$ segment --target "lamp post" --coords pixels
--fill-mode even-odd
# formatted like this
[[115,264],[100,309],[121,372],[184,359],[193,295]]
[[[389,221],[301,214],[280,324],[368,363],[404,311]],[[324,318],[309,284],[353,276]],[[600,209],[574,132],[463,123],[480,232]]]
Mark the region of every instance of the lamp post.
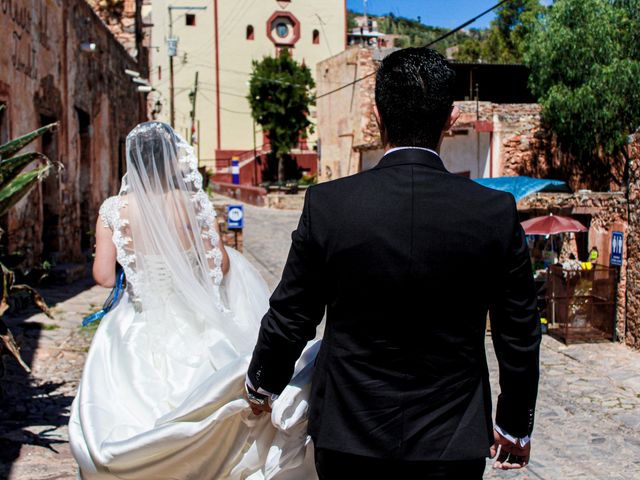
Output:
[[175,126],[175,100],[174,77],[174,64],[173,60],[176,55],[177,57],[178,38],[173,36],[173,25],[172,10],[206,10],[208,6],[178,6],[168,5],[169,27],[169,34],[167,40],[167,46],[169,59],[170,81],[170,123],[173,129]]

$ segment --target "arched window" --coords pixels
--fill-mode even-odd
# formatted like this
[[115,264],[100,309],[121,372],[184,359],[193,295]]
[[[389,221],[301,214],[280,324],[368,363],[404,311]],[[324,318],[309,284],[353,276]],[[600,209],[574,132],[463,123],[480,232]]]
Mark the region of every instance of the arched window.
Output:
[[313,32],[313,36],[312,38],[313,44],[319,44],[320,42],[320,32],[316,29],[314,29]]
[[252,25],[248,25],[246,28],[246,39],[249,40],[254,40],[254,28]]

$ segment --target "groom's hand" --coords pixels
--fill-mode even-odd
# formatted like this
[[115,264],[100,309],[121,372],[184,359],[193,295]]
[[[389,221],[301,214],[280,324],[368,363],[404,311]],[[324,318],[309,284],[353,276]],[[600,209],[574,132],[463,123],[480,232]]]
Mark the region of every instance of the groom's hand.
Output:
[[270,405],[269,396],[261,394],[252,389],[249,385],[245,385],[245,397],[248,402],[253,414],[257,416],[261,415],[263,413],[270,413],[272,410]]
[[492,468],[505,470],[510,469],[517,469],[525,467],[529,462],[531,446],[530,440],[526,445],[522,446],[515,444],[494,430],[494,445],[490,448],[491,458],[497,457]]

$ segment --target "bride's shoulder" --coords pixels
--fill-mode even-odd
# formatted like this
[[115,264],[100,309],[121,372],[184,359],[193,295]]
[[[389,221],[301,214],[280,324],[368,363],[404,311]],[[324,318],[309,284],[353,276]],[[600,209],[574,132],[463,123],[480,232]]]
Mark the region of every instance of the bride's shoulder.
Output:
[[108,228],[112,228],[114,218],[118,214],[118,210],[120,207],[119,200],[119,196],[113,196],[106,199],[102,204],[99,210],[99,215],[101,219],[104,226]]

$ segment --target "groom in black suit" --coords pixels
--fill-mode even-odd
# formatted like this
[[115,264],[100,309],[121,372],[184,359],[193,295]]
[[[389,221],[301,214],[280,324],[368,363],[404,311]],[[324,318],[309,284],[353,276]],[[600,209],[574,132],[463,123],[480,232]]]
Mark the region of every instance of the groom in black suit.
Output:
[[[384,59],[377,73],[375,94],[381,135],[387,151],[375,169],[312,187],[307,192],[303,211],[280,283],[271,298],[247,376],[247,388],[254,412],[268,410],[269,395],[281,393],[291,378],[295,362],[307,342],[313,338],[326,310],[326,329],[316,362],[310,401],[309,431],[314,441],[319,479],[365,478],[432,479],[482,479],[486,456],[501,451],[495,464],[498,468],[520,468],[528,463],[538,382],[540,332],[529,254],[513,197],[447,172],[438,153],[443,136],[459,115],[453,104],[454,73],[444,58],[434,50],[412,48],[395,52]],[[485,326],[489,310],[493,341],[500,369],[500,394],[493,424],[489,376],[485,354]]]

